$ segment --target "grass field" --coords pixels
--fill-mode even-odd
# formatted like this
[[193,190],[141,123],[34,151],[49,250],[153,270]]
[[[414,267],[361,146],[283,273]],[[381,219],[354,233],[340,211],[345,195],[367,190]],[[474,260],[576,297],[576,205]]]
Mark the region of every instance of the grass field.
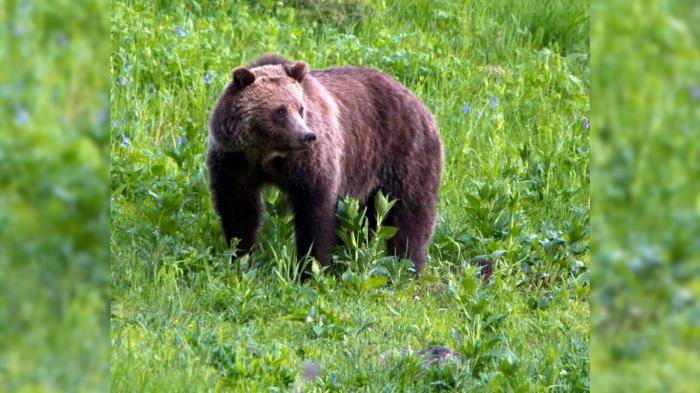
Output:
[[[163,2],[128,1],[112,3],[111,166],[111,386],[114,391],[190,392],[212,390],[264,391],[297,389],[354,391],[455,390],[500,391],[589,391],[589,119],[588,7],[585,1],[308,1],[291,2]],[[258,253],[231,263],[210,200],[204,163],[207,115],[233,68],[264,52],[277,52],[319,68],[341,65],[365,65],[390,73],[422,99],[435,115],[446,151],[438,219],[427,271],[417,280],[410,277],[407,262],[389,258],[373,243],[337,249],[335,268],[301,285],[296,276],[291,216],[277,190],[266,190],[267,213]],[[419,351],[441,344],[458,352],[460,360],[426,367]],[[494,276],[488,285],[479,280],[477,265],[484,257],[494,261]],[[343,231],[358,231],[348,223]]]

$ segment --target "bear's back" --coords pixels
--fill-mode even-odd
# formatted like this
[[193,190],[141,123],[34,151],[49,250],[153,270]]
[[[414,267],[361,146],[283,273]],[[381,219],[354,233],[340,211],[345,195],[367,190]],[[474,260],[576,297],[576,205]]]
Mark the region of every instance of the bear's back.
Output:
[[427,161],[440,162],[442,157],[441,144],[438,130],[432,115],[423,103],[394,78],[377,70],[360,67],[338,67],[324,70],[315,70],[310,73],[332,96],[338,108],[338,122],[343,141],[345,159],[343,165],[348,183],[343,187],[351,195],[363,195],[367,188],[396,181],[397,173],[406,173],[406,166],[409,161],[415,162],[417,167],[426,168],[433,164]]
[[334,97],[340,109],[341,123],[344,127],[360,134],[378,133],[376,142],[386,141],[390,143],[392,139],[403,140],[407,137],[421,139],[425,137],[440,138],[432,114],[422,102],[398,81],[389,75],[371,68],[345,66],[311,71],[311,75]]

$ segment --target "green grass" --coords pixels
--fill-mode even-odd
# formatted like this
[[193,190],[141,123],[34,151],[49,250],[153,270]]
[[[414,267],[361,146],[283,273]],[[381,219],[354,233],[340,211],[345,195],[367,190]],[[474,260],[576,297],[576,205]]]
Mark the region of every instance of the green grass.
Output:
[[[376,390],[589,391],[589,173],[588,22],[586,2],[490,1],[344,1],[339,4],[310,0],[294,2],[180,2],[112,2],[111,169],[112,334],[111,387],[115,391],[291,390]],[[208,114],[233,68],[267,51],[306,61],[314,68],[342,65],[368,65],[392,74],[420,97],[435,114],[446,150],[438,220],[427,270],[420,279],[411,279],[406,262],[388,258],[375,243],[337,250],[335,268],[302,285],[295,279],[294,246],[290,213],[276,189],[265,192],[268,209],[258,252],[231,265],[210,200],[204,163]],[[435,345],[446,345],[458,352],[462,361],[426,368],[413,352]],[[496,270],[490,284],[480,282],[475,261],[484,256],[492,259]],[[300,376],[308,361],[319,365],[320,377],[310,382]],[[347,223],[344,231],[358,230]]]

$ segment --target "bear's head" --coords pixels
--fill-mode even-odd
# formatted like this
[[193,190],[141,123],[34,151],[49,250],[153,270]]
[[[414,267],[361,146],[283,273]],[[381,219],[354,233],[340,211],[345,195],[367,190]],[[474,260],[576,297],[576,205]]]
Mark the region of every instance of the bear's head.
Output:
[[232,74],[232,80],[221,95],[209,120],[210,135],[219,147],[227,151],[289,152],[307,149],[316,140],[316,135],[309,127],[306,121],[304,92],[301,84],[307,72],[307,65],[303,62],[269,65],[249,69],[244,67],[235,69]]

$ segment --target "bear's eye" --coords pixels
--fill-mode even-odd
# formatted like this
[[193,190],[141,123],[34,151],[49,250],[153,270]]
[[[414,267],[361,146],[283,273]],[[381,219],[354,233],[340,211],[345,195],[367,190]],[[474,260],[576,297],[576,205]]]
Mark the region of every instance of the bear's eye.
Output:
[[275,112],[276,116],[279,118],[285,118],[287,114],[287,110],[284,106],[280,106],[282,107],[277,108]]
[[299,110],[300,117],[301,116],[305,115],[304,114],[304,108],[302,105]]

